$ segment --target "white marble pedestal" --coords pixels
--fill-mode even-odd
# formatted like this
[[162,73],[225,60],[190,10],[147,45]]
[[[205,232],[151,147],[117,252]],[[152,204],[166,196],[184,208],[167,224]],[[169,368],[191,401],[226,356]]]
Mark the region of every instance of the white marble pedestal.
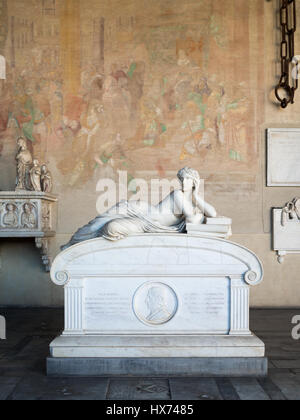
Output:
[[52,265],[51,276],[54,283],[65,287],[65,329],[62,335],[53,341],[50,346],[51,356],[48,360],[48,376],[120,376],[124,375],[151,376],[181,375],[210,376],[264,376],[267,372],[267,363],[264,344],[249,331],[249,288],[262,282],[263,272],[261,264],[256,256],[245,248],[224,240],[184,234],[146,234],[132,236],[115,244],[100,238],[76,245],[59,254]]

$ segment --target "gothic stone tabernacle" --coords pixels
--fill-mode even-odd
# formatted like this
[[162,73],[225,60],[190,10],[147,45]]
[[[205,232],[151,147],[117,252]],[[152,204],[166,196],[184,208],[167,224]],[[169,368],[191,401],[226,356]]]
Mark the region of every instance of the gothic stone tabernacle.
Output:
[[51,237],[55,236],[57,216],[57,200],[56,196],[42,192],[19,190],[14,192],[6,191],[0,191],[0,238],[35,238],[36,247],[40,250],[42,261],[45,267],[46,271],[50,271],[51,262],[51,258],[49,254],[49,241]]

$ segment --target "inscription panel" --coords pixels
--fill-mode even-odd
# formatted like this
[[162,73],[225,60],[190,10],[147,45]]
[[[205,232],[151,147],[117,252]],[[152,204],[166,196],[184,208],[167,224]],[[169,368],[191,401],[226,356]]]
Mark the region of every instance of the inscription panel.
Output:
[[299,164],[300,158],[300,129],[268,129],[268,175],[267,186],[300,186],[300,168]]
[[152,278],[113,278],[105,279],[97,278],[85,280],[85,297],[84,306],[85,332],[90,333],[132,333],[136,332],[150,334],[154,332],[171,333],[203,333],[228,334],[230,329],[230,278]]
[[85,308],[87,312],[91,317],[106,316],[118,316],[127,315],[131,304],[129,297],[123,297],[118,293],[107,293],[99,292],[95,294],[95,297],[87,297],[85,301]]
[[210,315],[214,315],[218,316],[223,312],[227,305],[226,299],[228,299],[227,293],[224,291],[215,291],[214,293],[210,292],[187,294],[184,297],[185,303],[189,310],[192,315],[203,315],[207,316]]

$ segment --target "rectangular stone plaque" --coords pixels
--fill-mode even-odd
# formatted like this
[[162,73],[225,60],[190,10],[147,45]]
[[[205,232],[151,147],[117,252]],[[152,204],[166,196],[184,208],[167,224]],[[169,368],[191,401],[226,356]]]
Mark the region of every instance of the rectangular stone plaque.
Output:
[[288,220],[285,225],[282,225],[281,220],[282,209],[273,209],[273,221],[274,243],[274,250],[279,251],[296,251],[300,252],[300,224],[298,219]]
[[141,333],[145,334],[162,333],[178,334],[183,333],[203,333],[228,334],[230,329],[230,278],[158,278],[154,278],[138,278],[124,279],[124,287],[120,287],[120,279],[116,278],[103,279],[97,278],[86,281],[84,305],[85,332],[89,334],[110,333]]
[[271,187],[274,186],[300,186],[300,167],[299,163],[300,159],[300,129],[292,128],[290,129],[268,129],[268,156],[267,185]]

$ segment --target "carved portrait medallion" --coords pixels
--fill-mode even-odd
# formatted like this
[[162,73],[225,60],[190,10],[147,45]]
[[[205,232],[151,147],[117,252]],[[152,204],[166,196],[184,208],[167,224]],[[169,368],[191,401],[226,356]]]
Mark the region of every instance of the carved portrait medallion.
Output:
[[161,325],[170,321],[176,314],[178,307],[178,300],[175,291],[167,285],[163,283],[156,283],[152,282],[143,284],[136,292],[133,299],[133,307],[135,314],[140,321],[148,325]]

